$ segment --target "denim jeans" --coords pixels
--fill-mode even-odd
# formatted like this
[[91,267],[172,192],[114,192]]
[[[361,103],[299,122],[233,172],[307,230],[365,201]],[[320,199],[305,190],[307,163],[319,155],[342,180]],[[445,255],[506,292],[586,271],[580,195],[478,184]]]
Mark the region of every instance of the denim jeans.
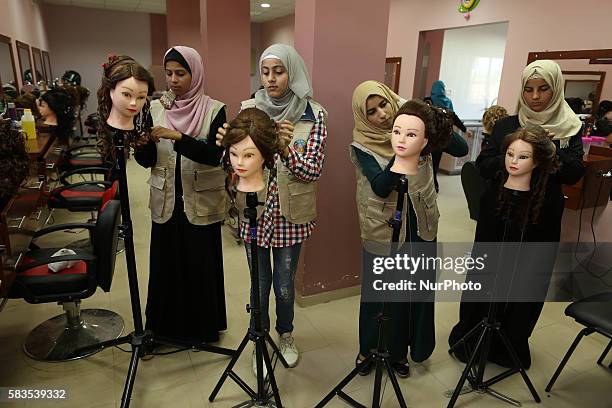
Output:
[[[273,284],[276,303],[276,331],[281,334],[293,331],[294,305],[295,293],[294,284],[295,274],[299,258],[301,243],[286,247],[274,247],[270,248],[258,247],[258,265],[260,292],[262,327],[268,332],[270,328],[269,307],[269,298],[272,285]],[[245,244],[249,267],[251,267],[251,249],[250,244]],[[251,313],[251,327],[254,327],[254,315]],[[272,251],[274,266],[273,271],[270,256]],[[251,306],[254,305],[253,298],[253,292],[251,289]]]

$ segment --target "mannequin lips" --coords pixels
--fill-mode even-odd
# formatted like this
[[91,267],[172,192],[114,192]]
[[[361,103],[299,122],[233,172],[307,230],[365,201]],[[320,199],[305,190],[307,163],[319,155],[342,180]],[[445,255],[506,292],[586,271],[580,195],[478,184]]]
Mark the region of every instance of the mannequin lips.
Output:
[[406,150],[407,149],[403,146],[399,145],[395,147],[397,148],[396,149],[399,151],[403,151],[402,152]]
[[239,173],[243,173],[247,171],[246,169],[241,169],[239,168],[235,170]]

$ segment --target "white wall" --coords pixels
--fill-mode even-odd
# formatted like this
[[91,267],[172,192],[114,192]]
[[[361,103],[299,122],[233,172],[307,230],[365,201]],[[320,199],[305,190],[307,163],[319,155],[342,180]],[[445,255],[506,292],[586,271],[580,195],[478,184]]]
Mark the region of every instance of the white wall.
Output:
[[480,119],[485,109],[497,100],[503,64],[506,43],[507,23],[485,25],[446,30],[444,36],[440,72],[439,78],[445,82],[447,92],[453,103],[457,115],[463,119]]
[[71,69],[80,73],[82,77],[82,85],[90,90],[87,113],[94,112],[97,108],[96,92],[99,86],[102,73],[102,64],[106,62],[110,53],[130,55],[147,69],[151,64],[151,48],[150,19],[149,14],[75,7],[71,6],[45,5],[43,9],[44,22],[47,28],[53,73],[55,77],[59,77],[67,70]]

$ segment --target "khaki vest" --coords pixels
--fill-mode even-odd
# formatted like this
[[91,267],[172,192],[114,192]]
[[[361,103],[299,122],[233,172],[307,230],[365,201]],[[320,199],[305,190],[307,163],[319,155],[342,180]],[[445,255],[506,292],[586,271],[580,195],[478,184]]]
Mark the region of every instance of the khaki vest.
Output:
[[[189,222],[195,225],[206,225],[222,221],[225,217],[228,202],[225,187],[225,174],[221,166],[212,166],[195,162],[181,155],[181,175],[183,194],[184,210]],[[172,141],[165,139],[161,139],[157,144],[157,163],[151,170],[151,175],[148,181],[150,188],[150,198],[149,207],[151,211],[152,220],[157,223],[165,223],[171,218],[175,203],[175,174],[177,154],[174,150]],[[211,124],[218,113],[225,105],[218,101],[211,99],[211,106],[206,113],[200,133],[195,139],[206,141]],[[165,110],[158,99],[151,103],[151,113],[154,125],[168,127],[166,121]]]
[[[316,198],[317,182],[305,182],[294,176],[288,168],[283,163],[281,159],[279,159],[276,166],[277,170],[278,188],[280,211],[287,221],[296,224],[305,224],[312,221],[316,218]],[[305,150],[314,122],[305,120],[300,120],[295,125],[293,136],[290,145],[298,150],[301,148]],[[311,106],[316,119],[322,110],[326,118],[327,113],[322,106],[312,100],[308,100]],[[256,107],[254,98],[241,103],[241,110],[253,107]]]
[[[382,198],[374,193],[368,180],[361,168],[353,149],[350,146],[350,158],[356,169],[357,186],[356,193],[357,206],[361,233],[361,237],[364,242],[389,243],[392,237],[392,229],[387,222],[394,214],[396,207],[398,195],[397,191],[393,191],[388,197]],[[439,213],[436,200],[437,196],[433,180],[433,168],[431,156],[429,155],[419,160],[418,174],[413,176],[407,176],[408,184],[408,194],[415,212],[417,220],[417,235],[427,242],[436,239],[439,217]],[[357,143],[353,142],[352,146],[374,157],[383,170],[387,165],[389,161]],[[405,202],[402,211],[402,226],[399,243],[404,242],[406,235],[406,217],[407,203]]]

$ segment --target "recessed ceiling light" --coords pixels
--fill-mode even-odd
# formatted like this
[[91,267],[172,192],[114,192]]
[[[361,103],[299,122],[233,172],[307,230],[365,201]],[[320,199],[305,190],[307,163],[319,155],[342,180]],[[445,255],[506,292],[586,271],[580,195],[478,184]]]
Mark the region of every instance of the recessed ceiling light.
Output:
[[268,3],[262,3],[259,5],[263,8],[269,8],[272,6]]

